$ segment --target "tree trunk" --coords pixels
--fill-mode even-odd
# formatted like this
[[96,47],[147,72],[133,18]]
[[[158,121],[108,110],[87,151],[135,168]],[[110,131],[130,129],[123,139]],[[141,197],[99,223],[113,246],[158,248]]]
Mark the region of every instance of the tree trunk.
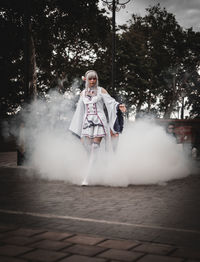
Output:
[[170,118],[172,113],[174,110],[177,100],[177,92],[176,87],[175,74],[173,75],[172,84],[172,94],[168,104],[166,107],[165,113],[164,114],[164,118],[168,119],[169,118]]
[[28,102],[36,98],[37,94],[37,88],[36,84],[37,80],[36,69],[36,64],[35,47],[31,29],[30,8],[30,1],[26,1],[25,12],[24,23],[25,35],[24,56],[24,63],[25,69],[24,74],[25,72],[24,81],[24,87],[25,101]]
[[150,113],[151,107],[151,92],[149,89],[148,100],[148,104],[147,113]]
[[143,103],[142,100],[139,100],[138,104],[136,106],[136,117],[138,117],[140,115],[142,103]]
[[[37,97],[37,81],[36,64],[36,60],[35,47],[33,37],[31,33],[30,35],[30,60],[29,67],[30,65],[29,76],[29,94],[30,100],[35,100]],[[31,32],[31,30],[29,31]]]

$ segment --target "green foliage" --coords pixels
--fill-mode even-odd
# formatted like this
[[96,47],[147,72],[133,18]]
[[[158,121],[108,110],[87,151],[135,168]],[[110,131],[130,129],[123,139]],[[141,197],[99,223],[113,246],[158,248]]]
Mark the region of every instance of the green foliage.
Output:
[[119,38],[117,60],[118,65],[117,69],[118,81],[118,85],[124,94],[129,108],[131,108],[138,112],[143,108],[147,113],[157,112],[156,115],[163,115],[170,118],[171,113],[176,110],[177,103],[183,89],[188,97],[188,106],[192,106],[194,111],[194,100],[190,95],[191,91],[189,86],[196,90],[199,76],[198,71],[200,58],[199,33],[191,30],[193,29],[183,30],[177,22],[173,14],[168,13],[165,8],[162,9],[159,4],[147,9],[148,13],[143,17],[133,15],[131,25],[120,27],[123,31]]
[[[76,76],[81,76],[93,63],[99,49],[105,49],[104,39],[110,31],[110,21],[104,14],[104,10],[100,11],[98,8],[98,0],[73,0],[69,1],[61,0],[27,0],[21,1],[8,0],[1,1],[0,12],[0,27],[2,34],[2,39],[0,45],[1,54],[0,55],[0,70],[3,77],[2,81],[1,96],[1,114],[6,116],[7,112],[12,113],[17,107],[23,103],[25,98],[24,83],[25,64],[24,63],[25,39],[25,18],[27,17],[31,26],[29,30],[33,39],[36,53],[37,77],[37,89],[40,96],[50,88],[54,88],[59,87],[63,93]],[[63,78],[65,81],[65,85],[60,86],[61,81],[63,84]]]
[[62,92],[68,89],[74,78],[79,77],[87,70],[93,68],[98,72],[100,79],[100,85],[104,87],[120,101],[127,104],[128,111],[137,113],[141,111],[169,117],[173,111],[177,110],[177,106],[181,98],[181,92],[184,91],[187,98],[185,106],[191,110],[191,116],[200,116],[200,88],[199,84],[200,78],[199,74],[200,64],[200,32],[195,32],[191,29],[184,30],[177,22],[174,15],[167,12],[165,8],[161,8],[159,4],[147,9],[147,14],[143,17],[133,15],[131,23],[117,28],[116,43],[116,90],[111,89],[112,48],[111,41],[111,21],[105,15],[105,10],[98,10],[98,0],[24,0],[20,1],[8,0],[2,0],[0,8],[0,27],[1,33],[0,52],[1,91],[1,116],[15,112],[16,108],[23,104],[25,97],[24,80],[25,65],[24,61],[25,39],[25,18],[29,17],[30,31],[35,46],[37,71],[37,86],[38,92],[41,96],[51,88],[58,88]]

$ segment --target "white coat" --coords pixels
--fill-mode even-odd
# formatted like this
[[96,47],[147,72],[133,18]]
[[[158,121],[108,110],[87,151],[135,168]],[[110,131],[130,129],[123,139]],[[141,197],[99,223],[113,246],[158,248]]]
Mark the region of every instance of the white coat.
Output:
[[[74,114],[70,125],[69,130],[80,137],[84,137],[84,132],[83,128],[86,118],[92,113],[96,114],[98,118],[101,122],[103,126],[105,132],[105,136],[109,137],[110,135],[110,130],[112,130],[113,134],[114,134],[118,133],[114,130],[114,125],[117,118],[117,112],[119,103],[107,93],[102,93],[102,89],[101,87],[97,87],[97,95],[92,97],[90,100],[85,96],[85,89],[80,96],[75,113]],[[105,104],[108,114],[108,120],[106,117],[104,110],[104,106]]]

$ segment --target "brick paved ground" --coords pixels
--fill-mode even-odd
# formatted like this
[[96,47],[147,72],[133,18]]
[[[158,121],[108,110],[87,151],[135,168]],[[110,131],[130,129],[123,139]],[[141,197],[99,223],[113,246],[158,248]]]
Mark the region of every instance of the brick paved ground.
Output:
[[164,186],[130,186],[126,188],[94,187],[81,187],[68,184],[62,181],[53,181],[41,180],[29,169],[21,167],[16,167],[16,153],[0,153],[0,261],[4,262],[43,261],[86,261],[90,262],[116,261],[163,262],[167,261],[176,262],[180,261],[185,262],[200,261],[200,190],[200,176],[192,175],[182,180],[172,181]]

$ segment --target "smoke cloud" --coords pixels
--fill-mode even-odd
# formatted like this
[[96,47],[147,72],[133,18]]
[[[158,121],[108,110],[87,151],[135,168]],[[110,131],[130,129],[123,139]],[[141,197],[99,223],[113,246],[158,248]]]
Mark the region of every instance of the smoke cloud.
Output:
[[163,127],[157,125],[153,120],[147,119],[139,120],[132,124],[128,123],[122,136],[121,134],[118,146],[118,150],[115,155],[112,156],[109,167],[105,176],[105,184],[111,184],[117,186],[126,186],[130,184],[161,184],[170,180],[177,179],[187,176],[189,173],[189,162],[180,145],[177,145],[174,139],[167,135]]
[[[100,151],[98,158],[89,175],[88,179],[89,185],[123,186],[127,186],[131,184],[154,184],[163,183],[173,179],[178,179],[187,176],[189,173],[188,162],[179,145],[170,137],[166,133],[163,127],[157,125],[153,120],[148,119],[144,119],[130,123],[126,122],[123,134],[120,135],[117,151],[113,153],[105,152],[104,147],[104,141],[102,141]],[[38,175],[42,178],[49,179],[60,180],[79,185],[82,183],[87,170],[88,156],[79,138],[70,133],[68,129],[75,107],[78,97],[78,90],[75,83],[70,92],[62,95],[56,92],[49,93],[47,100],[38,100],[29,105],[22,115],[24,124],[23,131],[27,161],[25,164],[36,170]]]

